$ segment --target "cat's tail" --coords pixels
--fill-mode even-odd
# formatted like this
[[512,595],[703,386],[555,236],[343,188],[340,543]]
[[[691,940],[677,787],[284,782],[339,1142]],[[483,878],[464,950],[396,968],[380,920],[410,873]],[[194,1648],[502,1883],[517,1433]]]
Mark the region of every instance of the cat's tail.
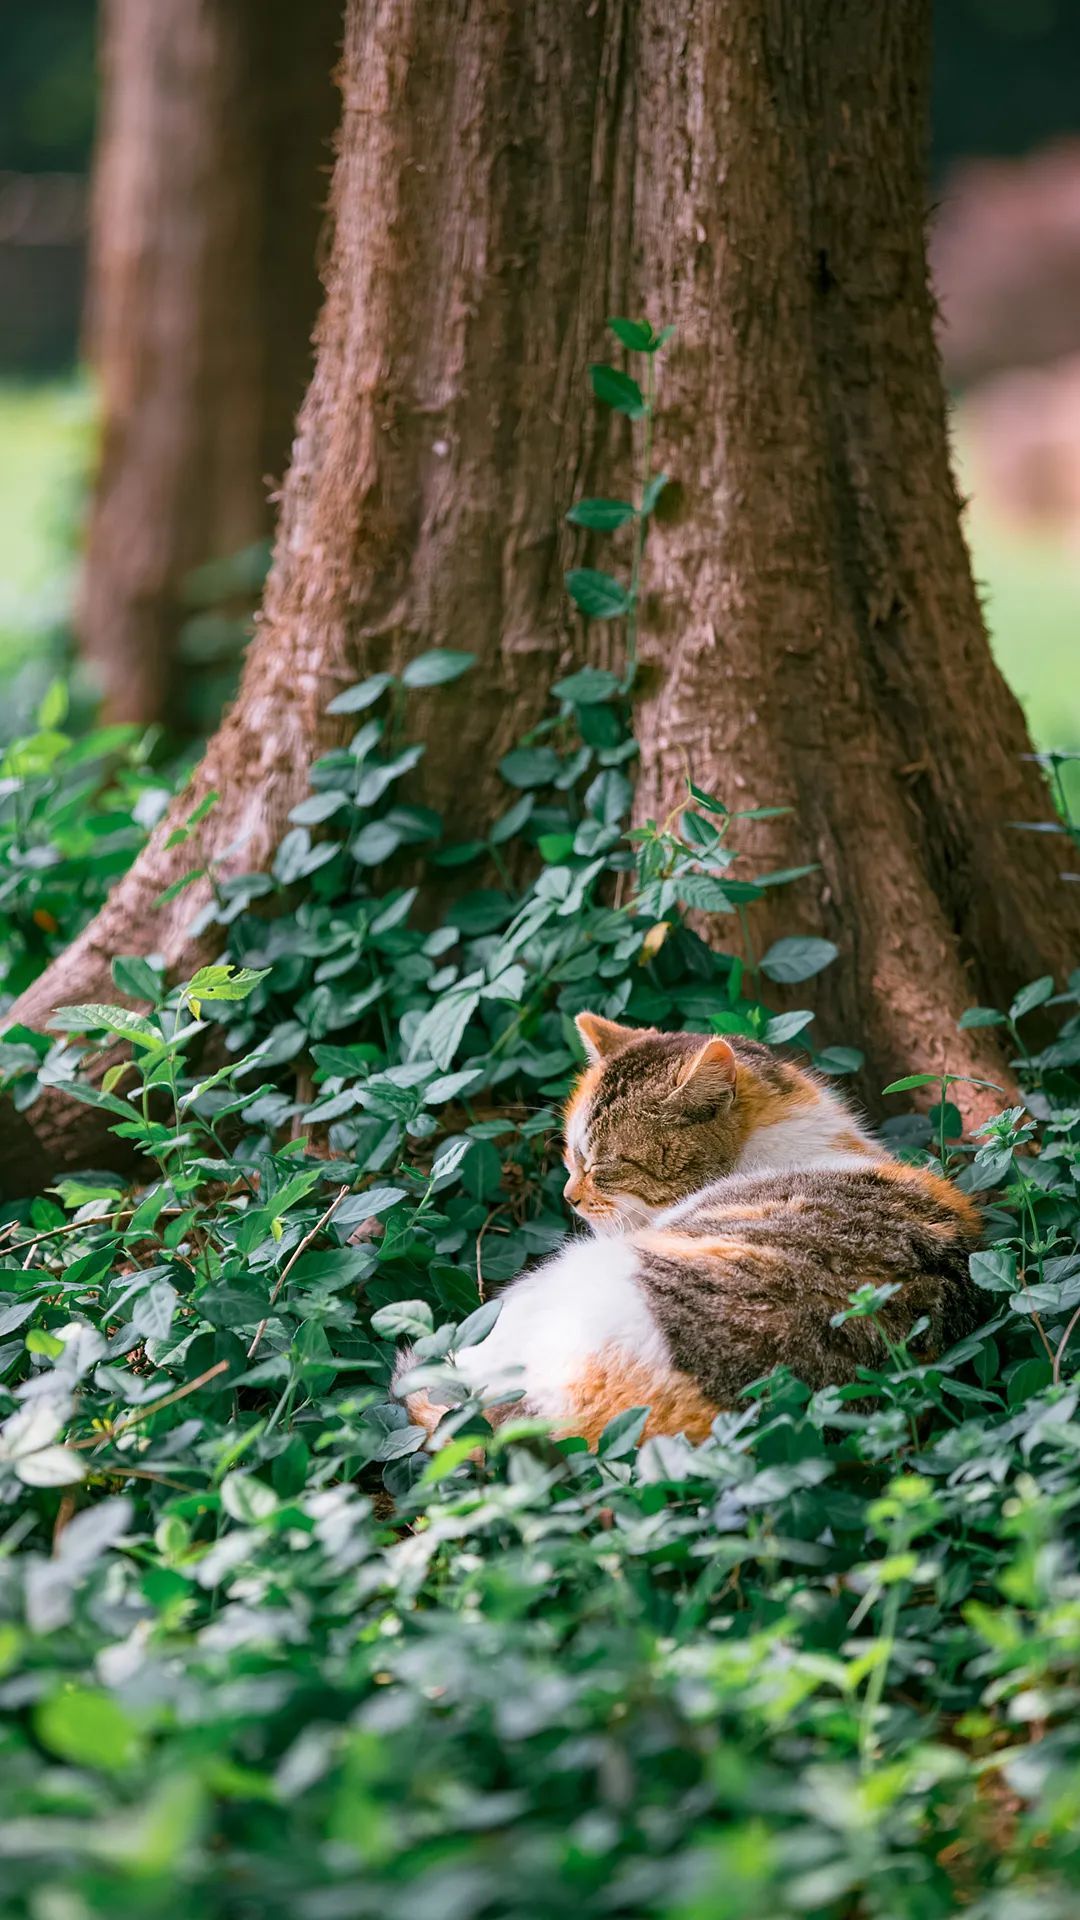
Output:
[[399,1383],[417,1364],[414,1351],[410,1346],[399,1349],[392,1379],[392,1392],[396,1398],[402,1399],[412,1424],[424,1429],[430,1441],[449,1408],[432,1400],[426,1389],[418,1388],[402,1395],[399,1391]]

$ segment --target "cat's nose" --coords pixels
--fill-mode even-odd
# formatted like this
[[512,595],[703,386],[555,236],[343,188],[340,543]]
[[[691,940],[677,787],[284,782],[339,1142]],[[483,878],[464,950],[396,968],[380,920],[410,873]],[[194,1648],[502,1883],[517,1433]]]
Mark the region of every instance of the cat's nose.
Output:
[[576,1205],[580,1199],[583,1191],[583,1183],[579,1174],[571,1173],[564,1186],[563,1196],[570,1205]]

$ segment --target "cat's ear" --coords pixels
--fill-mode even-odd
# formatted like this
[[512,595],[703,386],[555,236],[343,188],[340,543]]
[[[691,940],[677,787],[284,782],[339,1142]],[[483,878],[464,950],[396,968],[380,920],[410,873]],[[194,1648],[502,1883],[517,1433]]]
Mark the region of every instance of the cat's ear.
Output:
[[582,1012],[575,1017],[575,1024],[584,1046],[590,1065],[595,1064],[620,1052],[637,1036],[637,1030],[623,1026],[589,1012]]
[[678,1074],[675,1091],[676,1095],[689,1095],[702,1105],[718,1104],[733,1097],[737,1073],[737,1057],[728,1042],[721,1038],[714,1038],[707,1041],[685,1061]]

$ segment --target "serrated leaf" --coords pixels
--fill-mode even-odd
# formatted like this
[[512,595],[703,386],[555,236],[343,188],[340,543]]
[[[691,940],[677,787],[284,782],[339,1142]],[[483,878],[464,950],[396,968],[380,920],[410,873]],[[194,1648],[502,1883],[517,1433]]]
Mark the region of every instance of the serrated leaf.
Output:
[[162,1033],[151,1020],[128,1009],[104,1003],[86,1003],[61,1006],[53,1011],[48,1024],[62,1031],[81,1033],[108,1032],[130,1039],[133,1043],[158,1047],[163,1045]]
[[251,969],[224,964],[201,968],[188,984],[186,991],[189,998],[214,1002],[237,1002],[245,1000],[260,982],[269,976],[270,969]]
[[672,883],[677,896],[684,904],[697,911],[720,913],[730,913],[734,911],[734,904],[723,884],[712,876],[691,873],[678,876]]

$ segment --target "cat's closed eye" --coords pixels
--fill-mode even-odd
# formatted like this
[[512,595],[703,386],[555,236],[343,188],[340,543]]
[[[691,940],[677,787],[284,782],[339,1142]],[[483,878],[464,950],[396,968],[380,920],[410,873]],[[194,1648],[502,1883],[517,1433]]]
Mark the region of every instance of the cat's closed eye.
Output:
[[637,1174],[647,1173],[649,1170],[639,1163],[624,1157],[618,1161],[599,1163],[593,1170],[594,1179],[599,1185],[616,1187],[622,1184],[626,1184],[627,1178]]

